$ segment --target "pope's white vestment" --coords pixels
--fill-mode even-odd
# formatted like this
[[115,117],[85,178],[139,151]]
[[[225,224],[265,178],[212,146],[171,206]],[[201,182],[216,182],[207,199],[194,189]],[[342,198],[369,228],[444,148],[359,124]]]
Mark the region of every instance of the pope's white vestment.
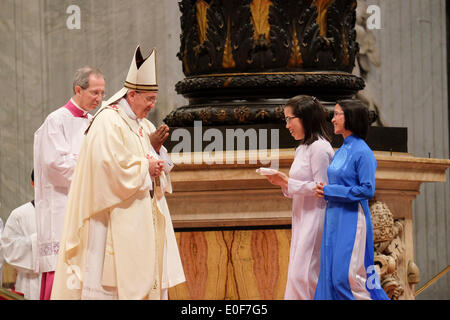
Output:
[[[137,120],[130,116],[126,100],[122,99],[118,105],[104,107],[97,113],[89,129],[81,149],[68,198],[66,214],[51,299],[160,299],[162,288],[175,285],[185,280],[169,214],[159,188],[156,182],[153,199],[149,191],[153,188],[149,173],[148,159],[153,152],[148,135],[154,128],[147,119]],[[160,185],[170,192],[170,181],[164,172]]]
[[1,248],[5,261],[17,270],[17,276],[15,286],[15,290],[24,294],[24,298],[32,300],[39,300],[40,294],[40,274],[33,271],[37,255],[37,243],[36,224],[35,209],[32,203],[28,202],[12,211],[6,222],[4,230],[1,236]]
[[[155,198],[159,208],[163,214],[166,220],[166,238],[163,264],[163,279],[162,288],[169,288],[185,281],[185,277],[176,240],[170,213],[165,196],[165,193],[172,193],[172,187],[170,177],[170,172],[173,168],[173,164],[167,152],[168,151],[163,145],[160,150],[159,154],[151,147],[151,155],[154,157],[164,161],[164,169],[159,179],[160,186],[155,185]],[[156,129],[155,127],[151,122],[143,118],[142,123],[146,131],[149,130],[148,133],[153,133]]]

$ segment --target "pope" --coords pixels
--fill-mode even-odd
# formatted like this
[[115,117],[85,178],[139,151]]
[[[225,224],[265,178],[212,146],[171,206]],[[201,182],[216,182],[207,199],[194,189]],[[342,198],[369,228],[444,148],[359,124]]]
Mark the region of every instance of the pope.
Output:
[[149,111],[155,107],[158,91],[156,72],[156,50],[144,59],[138,46],[136,50],[123,88],[111,97],[96,114],[86,132],[71,186],[56,271],[52,299],[167,299],[167,288],[183,282],[185,278],[164,193],[172,191],[169,173],[173,165],[162,143],[168,136],[168,127],[164,125],[157,129],[146,117]]

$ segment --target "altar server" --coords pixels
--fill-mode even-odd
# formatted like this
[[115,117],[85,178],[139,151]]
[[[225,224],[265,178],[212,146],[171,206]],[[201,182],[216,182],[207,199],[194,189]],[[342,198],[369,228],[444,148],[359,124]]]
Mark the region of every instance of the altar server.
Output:
[[314,296],[320,269],[320,247],[326,201],[314,197],[316,184],[323,181],[327,181],[326,172],[334,153],[329,141],[330,140],[326,122],[327,115],[325,110],[316,97],[304,96],[297,96],[288,101],[284,109],[286,127],[294,138],[299,141],[299,145],[295,152],[295,156],[289,172],[289,177],[280,171],[274,175],[266,176],[270,182],[281,187],[285,196],[292,199],[292,233],[287,283],[285,294],[285,299],[312,300]]
[[169,175],[172,165],[162,144],[168,135],[168,128],[164,125],[157,130],[146,118],[149,111],[155,107],[158,91],[156,75],[156,50],[144,59],[138,46],[136,50],[123,88],[109,99],[97,113],[88,129],[80,154],[70,190],[53,291],[51,299],[158,299],[167,298],[167,287],[176,285],[185,279],[170,217],[163,194],[171,189]]
[[[23,293],[25,299],[36,300],[40,300],[40,285],[41,277],[39,273],[34,272],[34,268],[37,255],[37,240],[36,227],[35,204],[34,199],[13,210],[7,220],[5,226],[1,239],[0,245],[6,262],[17,270],[17,276],[15,286],[15,291]],[[31,179],[31,183],[34,187],[34,173],[32,170]]]
[[66,104],[48,115],[41,127],[35,132],[34,139],[35,198],[37,226],[37,239],[38,251],[35,272],[42,272],[41,299],[48,300],[50,297],[58,253],[60,245],[60,238],[64,221],[67,197],[73,174],[82,142],[84,138],[84,133],[90,122],[91,116],[88,112],[95,109],[100,103],[104,95],[105,81],[101,72],[95,68],[86,66],[76,72],[73,84],[74,95]]

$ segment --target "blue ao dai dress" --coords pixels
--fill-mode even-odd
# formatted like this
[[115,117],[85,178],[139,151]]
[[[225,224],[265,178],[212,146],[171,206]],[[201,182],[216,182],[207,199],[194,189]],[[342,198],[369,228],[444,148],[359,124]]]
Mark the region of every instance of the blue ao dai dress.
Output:
[[377,164],[373,152],[363,140],[353,134],[345,138],[341,148],[337,150],[332,162],[327,171],[329,184],[324,187],[324,197],[327,203],[321,246],[320,274],[314,299],[323,300],[342,300],[351,299],[364,300],[368,299],[385,300],[389,298],[380,286],[379,279],[374,267],[373,229],[368,201],[374,196],[375,188],[375,175]]

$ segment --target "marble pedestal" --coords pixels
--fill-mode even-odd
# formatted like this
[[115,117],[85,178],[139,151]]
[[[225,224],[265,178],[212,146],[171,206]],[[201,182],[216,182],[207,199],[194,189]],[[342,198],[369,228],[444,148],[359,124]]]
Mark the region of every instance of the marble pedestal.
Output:
[[[205,155],[200,153],[188,155],[194,163],[188,164],[175,160],[176,166],[171,175],[174,193],[167,196],[187,281],[169,290],[169,299],[283,299],[286,282],[291,232],[291,200],[284,198],[280,190],[254,171],[262,164],[251,153],[233,151],[216,158],[215,163],[205,161]],[[445,181],[445,171],[450,165],[450,160],[416,158],[403,153],[374,152],[378,163],[376,175],[376,191],[373,203],[372,219],[374,226],[376,254],[375,260],[383,287],[394,299],[414,299],[414,284],[418,282],[419,273],[414,264],[414,254],[412,202],[418,194],[422,183]],[[287,173],[294,157],[294,149],[270,150],[263,161],[277,162],[281,171]]]

